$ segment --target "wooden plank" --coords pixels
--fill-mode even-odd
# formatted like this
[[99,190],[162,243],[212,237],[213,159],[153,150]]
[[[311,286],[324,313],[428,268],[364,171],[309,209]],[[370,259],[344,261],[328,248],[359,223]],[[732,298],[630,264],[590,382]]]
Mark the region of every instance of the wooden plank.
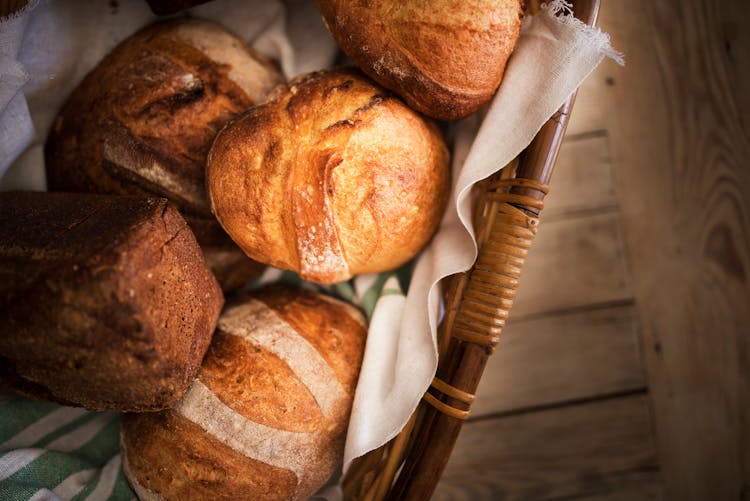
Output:
[[611,0],[602,9],[602,23],[628,57],[628,68],[617,71],[614,104],[610,130],[615,183],[620,203],[645,348],[645,356],[667,499],[687,500],[750,498],[750,196],[748,105],[750,37],[745,25],[750,16],[750,2],[693,0],[653,2],[649,0]]
[[[579,89],[574,107],[572,111],[566,133],[568,137],[607,129],[609,116],[613,113],[613,96],[614,88],[617,84],[614,76],[617,71],[618,65],[610,60],[605,60],[583,83]],[[620,48],[617,44],[618,40],[614,39],[615,48]],[[607,5],[603,5],[601,10],[607,9]]]
[[576,501],[656,501],[661,500],[663,491],[662,484],[661,475],[654,471],[642,472],[637,472],[619,477],[614,475],[604,492],[597,493],[592,495],[576,496]]
[[540,229],[528,256],[521,277],[517,296],[511,315],[517,317],[597,304],[628,300],[632,295],[624,259],[618,214],[610,212],[541,223]]
[[[601,480],[591,476],[590,480],[599,484],[594,488],[587,489],[588,493],[575,493],[571,495],[555,496],[549,497],[531,492],[528,496],[525,492],[520,494],[503,490],[496,485],[476,484],[468,485],[459,479],[452,481],[446,481],[440,484],[433,500],[450,501],[503,501],[516,499],[520,501],[535,500],[569,500],[574,499],[578,501],[657,501],[662,499],[662,490],[660,474],[654,470],[642,472],[637,471],[618,474],[612,474]],[[591,495],[590,491],[598,491]]]
[[736,113],[737,123],[742,129],[746,138],[750,136],[750,95],[747,91],[750,74],[750,30],[746,29],[745,21],[748,15],[748,3],[735,0],[723,3],[721,12],[722,36],[723,46],[728,64],[724,65],[730,91],[736,102],[738,113]]
[[638,485],[648,485],[647,491],[658,490],[658,473],[647,399],[643,394],[584,404],[467,423],[462,431],[453,454],[433,499],[444,500],[554,499],[601,495],[627,489],[638,490]]
[[614,210],[617,206],[611,171],[611,161],[607,134],[598,134],[577,139],[566,139],[561,147],[551,185],[551,191],[545,199],[545,206],[542,216],[543,223],[581,213],[595,211]]
[[645,389],[646,383],[640,357],[634,308],[628,305],[551,316],[523,321],[510,320],[504,331],[496,352],[487,365],[477,392],[477,399],[472,406],[472,416],[477,416],[617,393]]

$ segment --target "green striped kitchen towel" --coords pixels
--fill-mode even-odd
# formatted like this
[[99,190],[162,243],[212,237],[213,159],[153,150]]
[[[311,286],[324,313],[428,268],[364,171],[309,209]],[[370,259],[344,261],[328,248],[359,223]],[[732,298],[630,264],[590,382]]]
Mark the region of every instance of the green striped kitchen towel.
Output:
[[121,470],[119,447],[120,414],[113,412],[96,413],[70,407],[18,398],[4,398],[0,403],[0,487],[0,499],[5,501],[26,500],[75,500],[92,499],[129,500],[135,498]]
[[[91,501],[136,499],[122,471],[119,447],[120,414],[115,412],[90,412],[82,409],[12,397],[0,397],[0,501],[84,500]],[[394,272],[359,276],[349,281],[330,286],[322,286],[302,281],[295,273],[269,268],[249,287],[257,287],[274,282],[314,289],[336,296],[360,306],[370,321],[379,298],[390,295],[404,295],[412,269],[408,265]]]

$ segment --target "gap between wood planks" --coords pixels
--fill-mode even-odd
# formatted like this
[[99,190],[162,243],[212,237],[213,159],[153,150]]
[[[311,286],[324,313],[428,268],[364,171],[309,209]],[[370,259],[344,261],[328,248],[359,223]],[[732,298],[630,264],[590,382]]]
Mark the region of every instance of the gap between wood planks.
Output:
[[660,495],[660,481],[647,398],[642,392],[618,397],[520,414],[468,423],[463,430],[450,464],[433,498],[437,500],[560,499],[596,498],[603,499],[658,499]]
[[609,133],[606,129],[597,129],[593,130],[573,133],[567,133],[564,139],[565,143],[570,143],[589,139],[596,138],[608,137]]
[[646,381],[642,361],[636,314],[632,304],[584,309],[519,321],[512,319],[507,326],[496,351],[485,370],[472,411],[473,417],[508,412],[517,409],[527,409],[645,389]]
[[603,401],[638,395],[644,395],[648,393],[648,389],[645,385],[640,387],[607,393],[598,394],[584,397],[557,401],[550,403],[541,404],[524,407],[515,408],[511,410],[475,416],[471,416],[465,421],[468,423],[475,423],[483,421],[498,419],[502,419],[528,413],[542,412],[570,406],[585,405],[595,402]]
[[568,307],[555,310],[546,310],[535,313],[514,316],[511,321],[515,324],[527,322],[541,319],[550,318],[579,313],[584,313],[626,306],[634,306],[635,300],[631,297],[626,298],[587,304],[573,307]]

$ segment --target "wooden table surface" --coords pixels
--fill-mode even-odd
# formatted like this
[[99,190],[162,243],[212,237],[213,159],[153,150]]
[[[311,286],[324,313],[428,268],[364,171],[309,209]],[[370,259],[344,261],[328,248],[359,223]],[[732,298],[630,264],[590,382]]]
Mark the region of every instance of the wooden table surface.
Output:
[[497,351],[485,372],[469,422],[465,426],[434,499],[599,499],[750,500],[750,84],[750,1],[602,0],[599,25],[611,34],[614,46],[626,54],[626,67],[605,61],[582,86],[560,156],[538,236],[527,262],[517,300]]

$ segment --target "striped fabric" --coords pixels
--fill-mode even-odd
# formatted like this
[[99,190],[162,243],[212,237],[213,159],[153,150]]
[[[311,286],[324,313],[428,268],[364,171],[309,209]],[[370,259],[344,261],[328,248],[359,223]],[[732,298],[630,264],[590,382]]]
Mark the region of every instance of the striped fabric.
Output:
[[[115,412],[89,412],[82,409],[12,397],[0,397],[0,501],[82,500],[131,500],[137,498],[123,475],[119,447],[120,415]],[[412,270],[408,265],[394,272],[359,276],[350,281],[330,286],[321,286],[302,281],[297,275],[291,272],[268,268],[250,287],[255,287],[274,282],[317,290],[359,305],[370,321],[379,297],[395,294],[403,295]]]
[[5,501],[26,500],[131,500],[134,496],[121,470],[119,450],[120,415],[114,412],[96,413],[74,408],[16,398],[6,398],[0,402],[0,481],[0,499]]

